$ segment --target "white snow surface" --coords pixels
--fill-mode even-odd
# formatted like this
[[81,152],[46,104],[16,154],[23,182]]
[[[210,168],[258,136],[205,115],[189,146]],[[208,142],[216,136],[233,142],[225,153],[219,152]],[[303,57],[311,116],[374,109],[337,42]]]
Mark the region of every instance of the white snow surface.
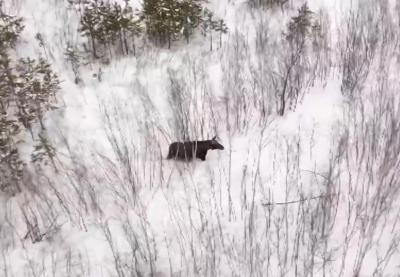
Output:
[[[316,81],[296,107],[282,116],[272,114],[261,124],[252,118],[258,117],[255,110],[242,130],[229,130],[224,116],[226,53],[235,44],[233,34],[237,32],[245,37],[249,46],[249,59],[255,59],[255,24],[268,15],[267,23],[272,40],[280,35],[301,2],[289,1],[293,7],[287,12],[276,11],[252,12],[244,1],[211,0],[206,5],[227,22],[230,32],[223,39],[223,47],[210,52],[208,42],[198,37],[190,44],[175,45],[171,50],[153,47],[141,50],[137,56],[113,58],[108,66],[93,62],[81,68],[82,85],[75,84],[73,74],[64,54],[67,41],[80,45],[84,40],[77,31],[79,15],[69,8],[67,1],[38,0],[14,0],[5,3],[6,11],[23,17],[26,26],[15,52],[16,57],[46,55],[62,81],[58,109],[46,115],[47,133],[56,147],[59,160],[64,162],[58,173],[47,169],[54,183],[34,189],[30,187],[14,197],[1,196],[0,220],[2,256],[0,263],[0,276],[309,276],[353,276],[365,237],[355,235],[349,239],[345,235],[350,212],[348,208],[354,192],[347,186],[345,173],[335,180],[337,207],[334,224],[329,232],[315,236],[311,221],[320,222],[323,198],[283,205],[266,206],[262,204],[295,201],[327,194],[326,181],[347,123],[345,114],[346,100],[341,91],[341,72],[333,69],[326,82]],[[193,100],[191,115],[203,114],[204,131],[200,131],[200,118],[196,119],[195,139],[207,139],[215,134],[225,147],[223,151],[209,151],[206,161],[180,162],[165,159],[169,143],[180,138],[173,131],[174,112],[170,100],[170,81],[168,72],[187,85],[187,92]],[[394,225],[399,206],[394,203],[384,219],[375,223],[382,224],[381,232],[374,233],[360,269],[360,276],[400,276],[400,255],[397,250],[383,265],[379,261],[399,238],[399,230],[386,227],[387,222]],[[349,0],[309,0],[309,6],[312,11],[324,10],[331,20],[332,44],[339,40],[336,29],[352,7]],[[28,229],[21,211],[25,208],[31,216],[35,215],[45,237],[38,243],[24,237]],[[126,148],[131,164],[119,157],[111,143],[113,139]],[[48,53],[44,53],[33,36],[39,32],[45,38]],[[28,134],[21,148],[27,160],[32,147]],[[205,99],[212,101],[215,118],[200,104]],[[353,225],[357,234],[364,228],[361,220]],[[55,213],[56,222],[52,225],[46,214]],[[357,160],[346,169],[357,170]],[[38,175],[31,180],[46,184]],[[101,67],[101,81],[94,77]],[[200,96],[205,90],[210,98]],[[131,1],[135,7],[140,8],[138,2]]]

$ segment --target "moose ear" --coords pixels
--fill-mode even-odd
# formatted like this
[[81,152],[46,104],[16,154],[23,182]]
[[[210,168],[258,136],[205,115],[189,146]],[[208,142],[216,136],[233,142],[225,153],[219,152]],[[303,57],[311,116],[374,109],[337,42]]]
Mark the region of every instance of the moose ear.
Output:
[[216,136],[215,135],[212,139],[212,140],[216,140]]

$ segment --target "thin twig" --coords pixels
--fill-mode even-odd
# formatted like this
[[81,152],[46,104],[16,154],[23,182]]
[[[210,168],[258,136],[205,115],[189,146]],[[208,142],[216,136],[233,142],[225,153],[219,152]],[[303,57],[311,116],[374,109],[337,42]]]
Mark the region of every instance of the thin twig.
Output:
[[307,201],[316,199],[325,198],[336,195],[337,194],[330,194],[326,195],[322,195],[308,198],[302,198],[302,199],[285,202],[280,202],[273,203],[271,202],[261,204],[264,206],[281,205],[285,205],[299,203]]
[[311,173],[315,175],[323,178],[327,180],[329,180],[327,176],[325,176],[322,174],[315,171],[303,169],[299,169],[302,171]]

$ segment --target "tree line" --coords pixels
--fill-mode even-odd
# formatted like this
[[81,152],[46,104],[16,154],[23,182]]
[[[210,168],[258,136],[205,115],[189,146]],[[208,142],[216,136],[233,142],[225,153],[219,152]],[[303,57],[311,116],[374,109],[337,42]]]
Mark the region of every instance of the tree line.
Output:
[[228,28],[223,20],[215,17],[211,11],[203,7],[201,0],[144,0],[141,12],[133,10],[129,3],[129,0],[125,0],[123,5],[116,2],[95,0],[83,2],[79,0],[79,3],[71,1],[71,3],[78,7],[82,13],[79,30],[83,36],[87,37],[90,45],[90,50],[95,58],[99,58],[99,52],[116,52],[123,55],[136,54],[136,41],[140,38],[147,38],[153,43],[158,46],[166,46],[170,49],[174,42],[184,40],[188,43],[197,30],[200,29],[203,36],[210,38],[210,51],[213,47],[213,33],[219,34],[219,43],[222,44],[222,35],[228,32]]

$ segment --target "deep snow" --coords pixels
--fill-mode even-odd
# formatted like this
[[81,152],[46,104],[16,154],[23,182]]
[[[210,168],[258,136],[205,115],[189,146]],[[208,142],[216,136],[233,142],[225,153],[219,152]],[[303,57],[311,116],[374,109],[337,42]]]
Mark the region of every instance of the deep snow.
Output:
[[[347,237],[349,225],[356,233],[365,227],[350,206],[358,201],[350,198],[357,195],[347,183],[346,171],[357,170],[357,160],[346,167],[335,159],[348,123],[346,119],[346,100],[341,91],[341,73],[336,60],[326,82],[316,81],[295,109],[280,117],[273,114],[261,123],[249,119],[245,128],[229,129],[224,114],[227,59],[236,57],[227,55],[235,43],[235,31],[244,36],[249,46],[249,59],[255,59],[255,25],[268,14],[267,27],[273,44],[300,3],[295,2],[289,12],[273,11],[251,12],[244,1],[211,1],[207,5],[227,22],[230,32],[224,39],[222,48],[209,52],[207,42],[198,37],[189,45],[177,45],[172,50],[152,48],[141,50],[138,56],[113,59],[109,65],[91,64],[81,67],[82,85],[76,85],[70,66],[64,56],[66,42],[80,43],[86,41],[77,34],[78,15],[65,3],[48,0],[22,0],[6,3],[8,11],[24,17],[26,27],[15,53],[17,57],[45,55],[33,37],[39,31],[47,43],[48,59],[63,81],[60,93],[59,109],[46,115],[47,131],[57,150],[61,171],[56,175],[51,168],[45,172],[53,178],[51,185],[39,175],[32,178],[40,187],[29,189],[12,198],[0,197],[0,240],[3,257],[0,261],[0,272],[6,276],[126,276],[152,275],[157,276],[310,276],[352,276],[357,263],[359,247],[368,239],[372,244],[361,267],[360,276],[399,276],[400,257],[397,249],[383,269],[378,261],[392,243],[399,240],[399,229],[394,219],[399,208],[395,201],[387,213],[386,221],[379,219],[384,237],[373,231],[372,238],[354,235],[354,240]],[[174,131],[174,111],[170,101],[170,75],[186,86],[195,129],[192,134],[204,139],[216,133],[226,150],[209,152],[206,162],[196,161],[189,164],[165,160],[169,142],[179,138]],[[350,9],[358,7],[351,1],[315,1],[308,1],[311,10],[324,9],[330,20],[332,53],[337,53],[338,30]],[[23,238],[28,231],[21,210],[38,219],[45,239],[36,243]],[[265,206],[261,204],[294,201],[331,193],[333,200],[323,198],[285,205]],[[29,135],[21,147],[27,159],[31,150]],[[337,207],[335,212],[324,210],[326,202]],[[328,231],[322,226],[326,223],[335,225]],[[101,67],[101,82],[92,75],[98,73]],[[257,118],[257,111],[252,109],[252,118]],[[117,146],[123,148],[122,155],[118,155]],[[394,225],[390,233],[387,221]],[[335,177],[328,183],[329,172]]]

